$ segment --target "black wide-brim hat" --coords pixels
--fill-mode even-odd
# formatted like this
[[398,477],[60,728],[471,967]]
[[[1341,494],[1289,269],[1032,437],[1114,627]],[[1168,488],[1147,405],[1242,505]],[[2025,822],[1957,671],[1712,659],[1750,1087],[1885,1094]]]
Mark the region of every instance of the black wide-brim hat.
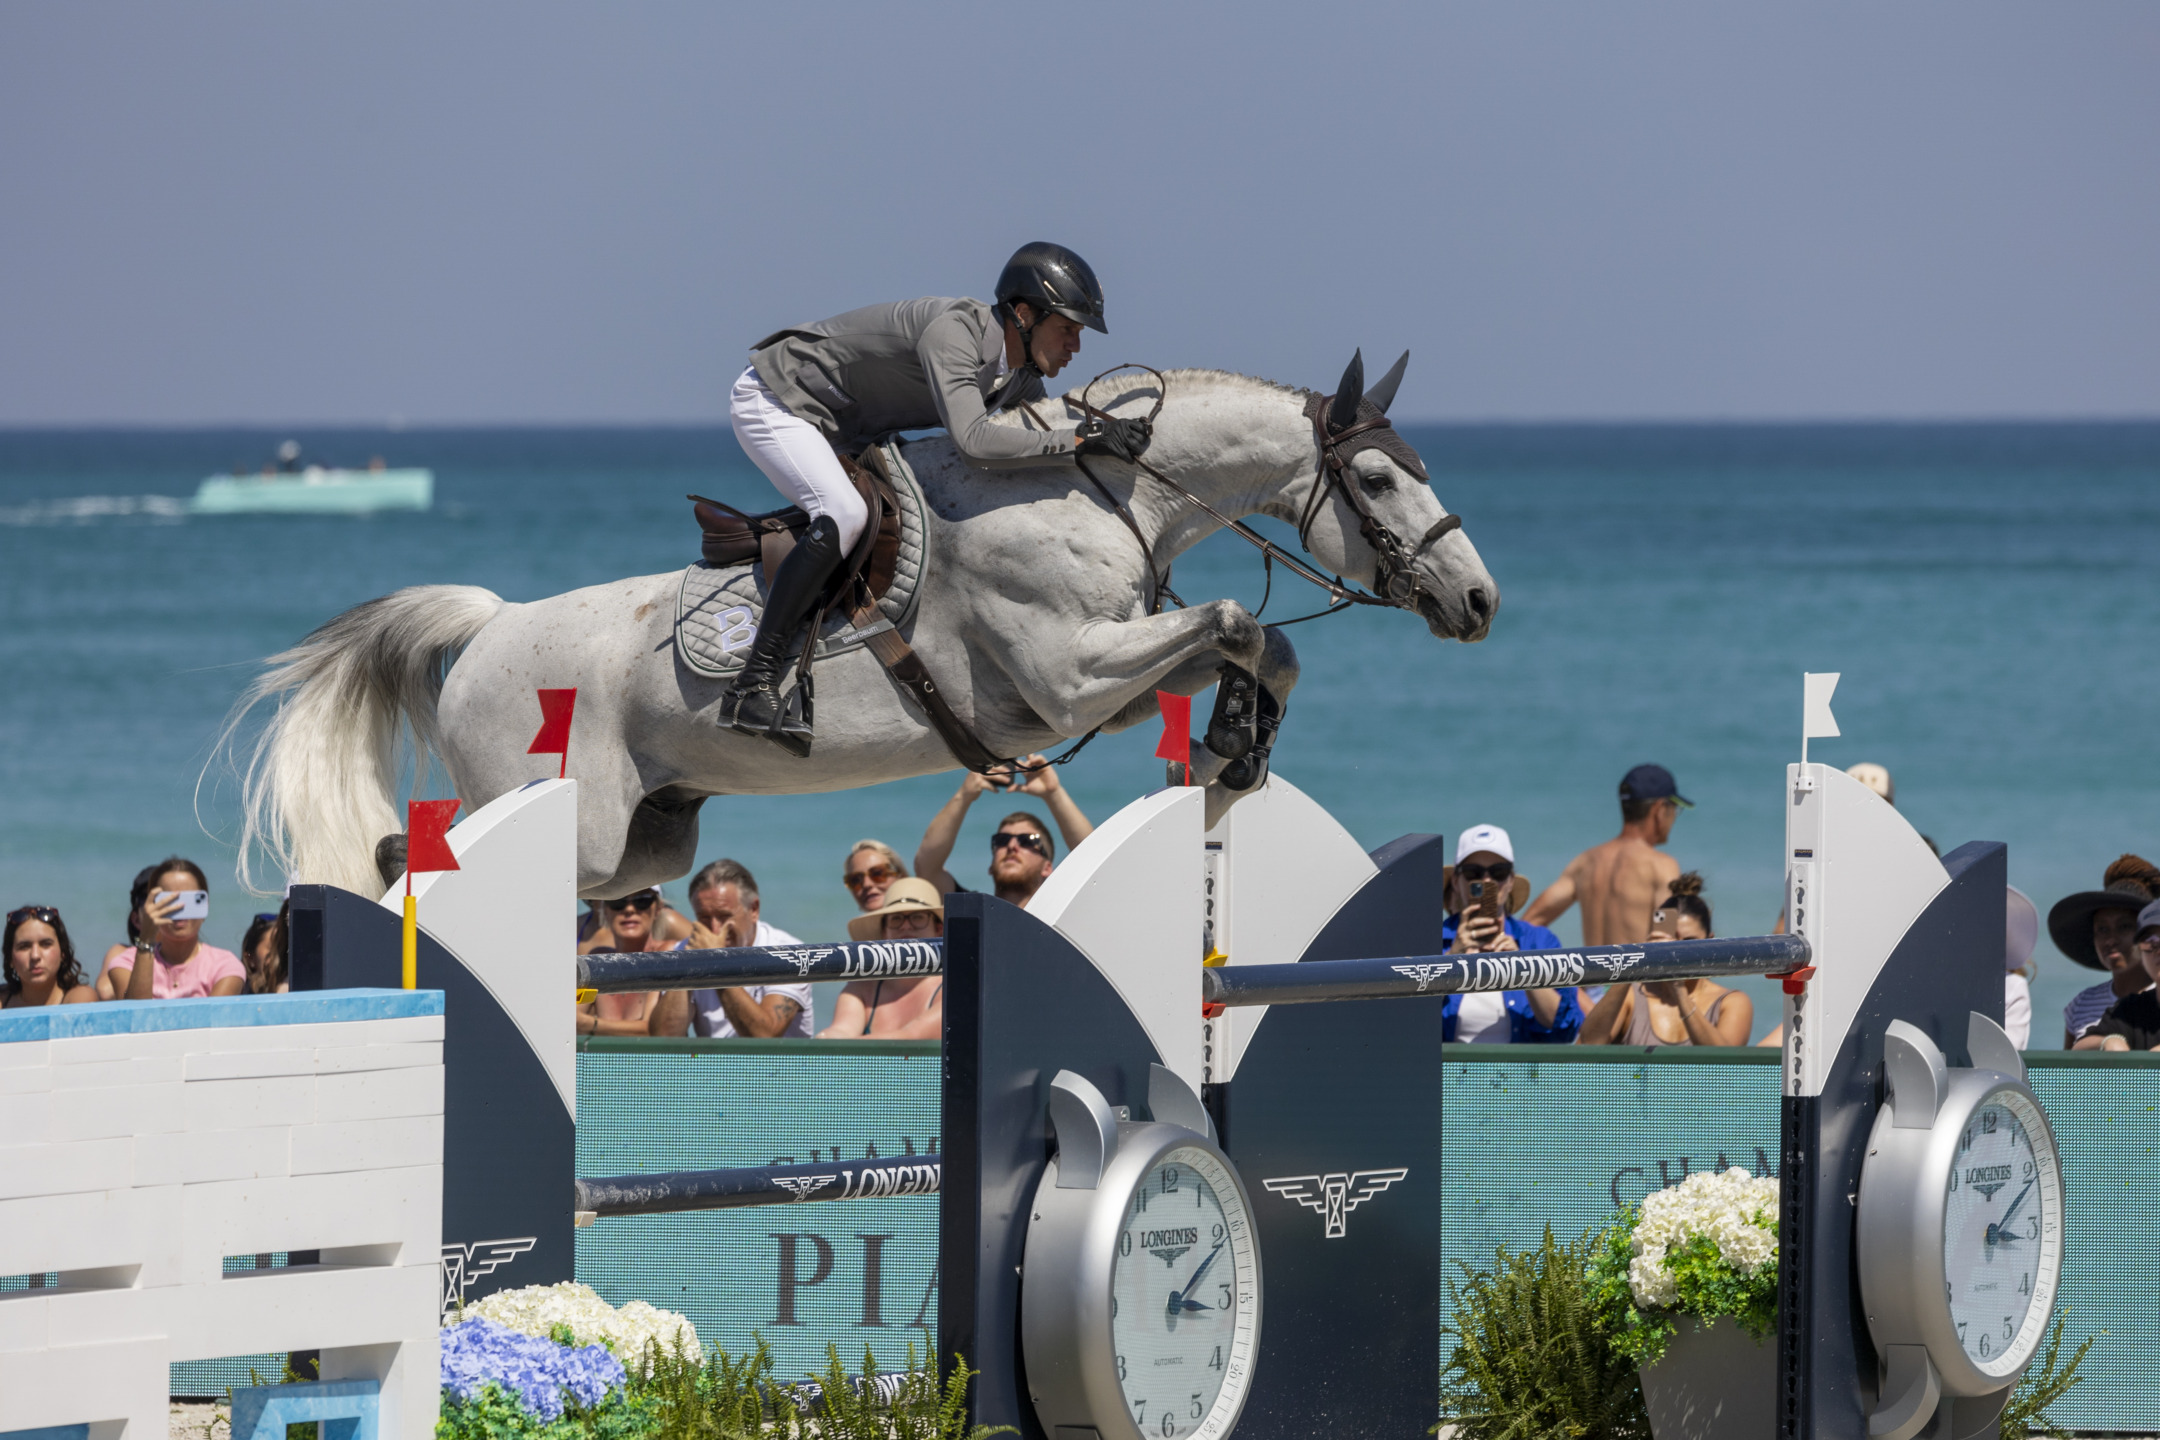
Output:
[[2151,901],[2145,886],[2132,881],[2117,881],[2117,887],[2073,894],[2057,902],[2050,910],[2047,921],[2050,938],[2059,950],[2073,961],[2088,968],[2104,971],[2107,967],[2100,960],[2092,939],[2092,919],[2099,911],[2110,908],[2125,909],[2135,914]]

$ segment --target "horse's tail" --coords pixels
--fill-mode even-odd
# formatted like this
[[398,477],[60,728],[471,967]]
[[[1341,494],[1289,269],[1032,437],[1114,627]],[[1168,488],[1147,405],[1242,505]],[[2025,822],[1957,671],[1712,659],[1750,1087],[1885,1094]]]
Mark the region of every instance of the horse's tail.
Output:
[[436,708],[445,679],[460,650],[504,607],[501,598],[478,586],[414,586],[362,604],[329,620],[293,648],[272,657],[239,701],[220,739],[220,750],[229,745],[248,713],[264,700],[276,700],[276,710],[250,749],[241,778],[243,826],[239,844],[239,877],[253,890],[255,863],[273,863],[290,881],[328,883],[370,895],[381,888],[372,850],[380,837],[406,829],[395,798],[408,763],[418,785],[440,750]]

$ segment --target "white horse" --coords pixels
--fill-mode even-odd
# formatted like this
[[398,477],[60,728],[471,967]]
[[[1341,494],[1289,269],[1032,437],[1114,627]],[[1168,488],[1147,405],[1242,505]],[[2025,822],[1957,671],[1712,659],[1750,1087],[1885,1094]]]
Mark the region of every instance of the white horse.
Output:
[[[826,792],[954,768],[959,762],[868,651],[849,650],[818,662],[816,740],[807,758],[714,722],[724,682],[692,672],[675,654],[677,570],[514,605],[477,586],[412,586],[348,610],[269,662],[236,709],[228,739],[260,700],[280,702],[253,747],[243,782],[242,866],[260,852],[293,878],[365,890],[378,883],[371,850],[379,837],[403,829],[396,791],[409,763],[440,760],[469,812],[552,768],[526,751],[537,725],[536,688],[578,688],[568,770],[580,781],[578,878],[582,896],[608,898],[685,874],[694,862],[699,807],[710,795]],[[1215,683],[1226,660],[1254,673],[1278,702],[1297,679],[1289,642],[1230,599],[1149,615],[1151,584],[1136,536],[1071,467],[978,472],[941,435],[906,449],[926,499],[929,565],[908,637],[953,708],[994,753],[1021,756],[1096,729],[1120,730],[1159,714],[1154,691],[1193,694]],[[1321,569],[1370,586],[1382,565],[1339,489],[1308,509],[1327,468],[1304,392],[1220,371],[1175,371],[1167,375],[1148,462],[1232,519],[1260,513],[1307,526],[1306,547]],[[1476,642],[1488,633],[1499,595],[1468,536],[1454,528],[1426,481],[1378,447],[1351,455],[1342,475],[1405,552],[1417,585],[1407,598],[1435,637]],[[1161,567],[1220,526],[1133,465],[1091,458],[1090,465],[1129,508]],[[1195,778],[1208,782],[1211,816],[1236,798],[1222,782],[1223,761],[1196,749]],[[1159,396],[1145,380],[1102,408],[1143,414]],[[1400,366],[1362,407],[1370,419],[1391,399]],[[1360,395],[1363,368],[1354,360],[1342,393]]]

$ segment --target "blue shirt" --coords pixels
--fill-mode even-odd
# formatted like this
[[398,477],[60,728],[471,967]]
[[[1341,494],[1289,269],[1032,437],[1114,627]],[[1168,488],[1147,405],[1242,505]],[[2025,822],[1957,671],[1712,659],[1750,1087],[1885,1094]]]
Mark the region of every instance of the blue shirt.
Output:
[[[1541,1023],[1533,1011],[1526,990],[1505,991],[1503,998],[1510,1022],[1510,1044],[1573,1044],[1585,1018],[1574,986],[1557,989],[1561,1004],[1550,1026]],[[1546,927],[1531,925],[1512,915],[1503,917],[1503,929],[1521,951],[1554,950],[1563,948],[1556,934]],[[1449,995],[1443,1002],[1443,1043],[1456,1042],[1462,995]],[[1442,936],[1444,946],[1453,943],[1461,915],[1452,913],[1443,921]]]

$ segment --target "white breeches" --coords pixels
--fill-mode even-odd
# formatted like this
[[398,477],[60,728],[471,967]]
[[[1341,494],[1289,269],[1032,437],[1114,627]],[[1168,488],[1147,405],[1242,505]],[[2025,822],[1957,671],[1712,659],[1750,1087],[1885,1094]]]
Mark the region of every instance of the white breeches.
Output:
[[752,367],[746,368],[730,392],[732,428],[743,449],[786,499],[814,518],[830,516],[837,525],[842,552],[852,551],[868,520],[867,510],[822,431],[785,408]]

